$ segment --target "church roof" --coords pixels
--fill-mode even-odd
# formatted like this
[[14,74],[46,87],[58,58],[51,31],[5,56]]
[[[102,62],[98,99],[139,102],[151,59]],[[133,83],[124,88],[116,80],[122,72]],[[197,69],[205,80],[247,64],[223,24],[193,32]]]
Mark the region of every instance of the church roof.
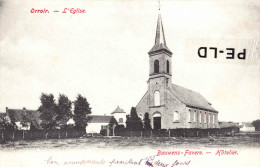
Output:
[[173,54],[172,53],[167,46],[166,43],[164,32],[161,16],[159,13],[158,17],[157,24],[156,32],[155,43],[151,50],[147,53],[149,54],[159,51],[163,50],[169,53],[169,54]]
[[114,111],[110,114],[119,113],[127,113],[125,111],[118,106],[115,110],[116,111]]
[[201,94],[185,88],[174,84],[172,84],[169,88],[172,93],[182,102],[188,106],[192,107],[196,107],[196,108],[208,110],[212,111],[217,112],[211,105]]

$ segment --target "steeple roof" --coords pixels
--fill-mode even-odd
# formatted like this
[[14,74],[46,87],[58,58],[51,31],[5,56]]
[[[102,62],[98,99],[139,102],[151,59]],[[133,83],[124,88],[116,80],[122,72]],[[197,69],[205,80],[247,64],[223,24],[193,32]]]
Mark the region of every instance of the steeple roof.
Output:
[[147,53],[149,54],[157,51],[163,50],[169,53],[169,54],[173,54],[172,53],[168,48],[166,44],[166,42],[164,32],[162,21],[160,13],[158,15],[157,25],[156,32],[155,43],[151,50]]
[[118,106],[115,110],[116,111],[114,111],[110,114],[121,113],[127,113],[125,111]]

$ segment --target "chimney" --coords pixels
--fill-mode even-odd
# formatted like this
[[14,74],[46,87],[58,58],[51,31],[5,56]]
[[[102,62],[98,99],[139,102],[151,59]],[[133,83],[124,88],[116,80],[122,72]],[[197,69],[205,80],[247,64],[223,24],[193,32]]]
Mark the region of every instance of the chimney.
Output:
[[6,113],[8,111],[8,107],[6,107]]

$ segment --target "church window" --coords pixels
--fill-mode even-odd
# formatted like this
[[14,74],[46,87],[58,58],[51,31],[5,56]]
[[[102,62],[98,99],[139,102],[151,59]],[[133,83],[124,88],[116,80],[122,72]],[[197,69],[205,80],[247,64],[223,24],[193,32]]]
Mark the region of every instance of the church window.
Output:
[[207,119],[207,115],[205,111],[204,116],[204,121],[205,125],[207,121],[206,117]]
[[208,124],[212,123],[211,122],[211,114],[209,112],[208,119]]
[[200,118],[199,122],[202,123],[202,114],[200,110],[199,120]]
[[196,110],[194,110],[193,119],[194,123],[198,122],[197,121],[196,119],[197,117],[196,113],[197,115]]
[[174,113],[174,122],[179,122],[179,113],[180,112],[176,111]]
[[188,122],[191,122],[191,110],[189,108],[188,115]]
[[167,72],[168,74],[170,70],[170,65],[168,59],[167,62],[167,70],[166,68]]
[[154,94],[154,106],[160,106],[160,92],[159,91],[155,91]]
[[143,119],[143,115],[141,114],[139,114],[139,119],[140,117],[142,121]]
[[212,117],[213,121],[213,124],[215,124],[215,115],[212,115],[213,119]]
[[119,118],[119,123],[123,123],[123,118]]
[[154,73],[159,73],[159,60],[155,60],[154,63]]

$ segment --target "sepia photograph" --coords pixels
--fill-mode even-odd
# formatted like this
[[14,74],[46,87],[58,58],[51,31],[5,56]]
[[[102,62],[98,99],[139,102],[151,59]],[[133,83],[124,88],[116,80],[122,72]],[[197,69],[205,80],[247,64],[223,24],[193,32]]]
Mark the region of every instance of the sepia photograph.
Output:
[[142,167],[209,166],[241,166],[259,167],[260,161],[260,0],[232,0],[228,1],[206,0],[141,1],[99,0],[37,1],[0,0],[0,167],[13,166],[47,166],[124,167],[138,166]]

